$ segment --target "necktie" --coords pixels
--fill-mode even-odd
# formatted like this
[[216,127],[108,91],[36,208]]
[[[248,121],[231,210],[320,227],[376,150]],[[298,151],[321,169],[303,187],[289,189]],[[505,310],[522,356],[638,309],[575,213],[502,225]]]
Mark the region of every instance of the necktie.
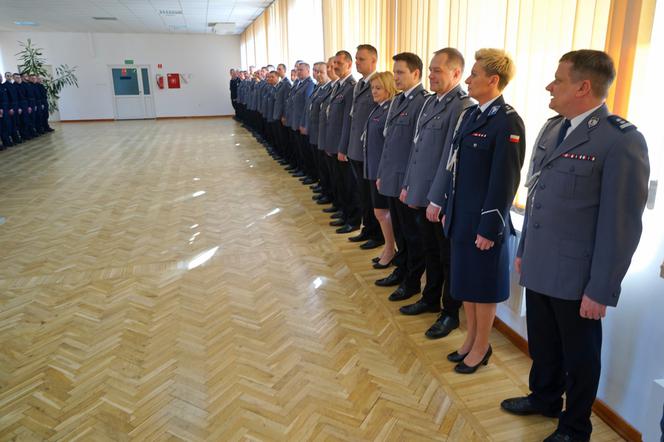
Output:
[[568,130],[571,125],[571,121],[569,119],[565,119],[562,125],[561,126],[558,136],[556,147],[558,147],[563,141],[564,140]]
[[406,94],[404,93],[402,93],[399,97],[398,101],[397,102],[397,107],[400,107],[402,105],[406,98]]

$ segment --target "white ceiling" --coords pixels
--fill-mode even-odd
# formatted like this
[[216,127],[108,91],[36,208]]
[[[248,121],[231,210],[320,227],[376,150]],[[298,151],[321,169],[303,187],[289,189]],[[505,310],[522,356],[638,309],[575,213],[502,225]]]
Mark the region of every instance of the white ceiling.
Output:
[[[274,0],[0,0],[0,31],[52,31],[130,33],[213,33],[208,23],[216,22],[225,23],[235,23],[223,34],[240,34]],[[103,22],[92,17],[115,17],[117,20]],[[37,26],[18,26],[16,22],[36,22]]]

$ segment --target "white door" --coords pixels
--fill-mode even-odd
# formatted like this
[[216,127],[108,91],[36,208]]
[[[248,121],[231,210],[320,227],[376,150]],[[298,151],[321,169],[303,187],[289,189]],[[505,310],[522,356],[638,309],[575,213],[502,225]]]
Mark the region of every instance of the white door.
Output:
[[155,118],[155,112],[148,66],[134,65],[118,65],[110,67],[113,88],[115,119],[146,119]]

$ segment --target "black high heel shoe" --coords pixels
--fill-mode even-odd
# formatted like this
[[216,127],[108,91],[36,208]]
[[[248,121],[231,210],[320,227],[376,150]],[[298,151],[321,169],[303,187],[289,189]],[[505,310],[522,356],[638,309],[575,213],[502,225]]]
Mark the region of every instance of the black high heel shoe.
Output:
[[458,351],[454,351],[454,352],[447,355],[447,360],[451,362],[458,363],[462,361],[466,357],[468,353],[462,354],[458,353]]
[[471,374],[476,372],[479,367],[483,365],[487,365],[491,355],[492,355],[492,347],[490,346],[482,360],[477,365],[473,366],[469,366],[464,363],[463,360],[456,365],[454,370],[458,373],[463,374]]
[[373,266],[374,269],[384,269],[390,267],[392,264],[392,260],[389,261],[389,262],[385,264],[381,264],[379,261],[374,263]]

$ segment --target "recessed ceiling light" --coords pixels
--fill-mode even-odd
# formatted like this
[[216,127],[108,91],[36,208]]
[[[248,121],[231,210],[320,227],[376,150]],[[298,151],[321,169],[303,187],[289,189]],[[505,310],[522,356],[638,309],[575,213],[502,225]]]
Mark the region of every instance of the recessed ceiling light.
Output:
[[38,26],[40,25],[36,22],[32,21],[15,21],[14,23],[19,26]]
[[93,20],[106,21],[116,21],[117,19],[117,17],[92,17]]

